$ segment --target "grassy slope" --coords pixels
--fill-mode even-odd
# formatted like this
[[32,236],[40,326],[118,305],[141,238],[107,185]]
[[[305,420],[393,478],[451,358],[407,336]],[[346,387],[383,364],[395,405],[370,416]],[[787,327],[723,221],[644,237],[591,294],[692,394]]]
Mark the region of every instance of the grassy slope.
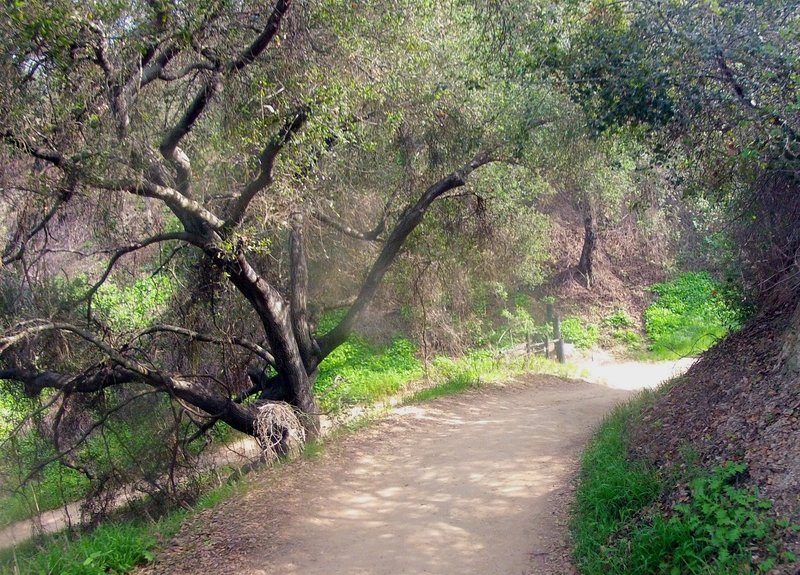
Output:
[[770,501],[759,496],[757,488],[747,482],[747,464],[740,462],[703,463],[692,449],[687,447],[668,465],[658,466],[633,454],[631,447],[631,429],[641,422],[641,414],[667,391],[666,387],[655,393],[646,393],[618,409],[608,417],[585,450],[573,512],[572,527],[576,565],[583,575],[629,575],[652,574],[677,575],[715,575],[770,572],[774,567],[787,567],[797,559],[785,544],[800,527],[773,513]]

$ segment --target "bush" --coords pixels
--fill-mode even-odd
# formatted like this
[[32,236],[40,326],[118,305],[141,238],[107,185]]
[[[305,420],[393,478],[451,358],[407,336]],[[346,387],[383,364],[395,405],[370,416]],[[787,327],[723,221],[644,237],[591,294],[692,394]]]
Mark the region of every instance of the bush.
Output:
[[629,316],[624,310],[618,310],[603,319],[603,325],[609,328],[613,331],[622,330],[635,327],[636,323],[634,319]]
[[713,345],[728,333],[739,328],[747,315],[739,292],[731,286],[722,285],[705,272],[686,272],[671,282],[652,285],[651,289],[659,298],[645,310],[645,329],[650,342],[650,349],[660,356],[674,358],[701,353]]
[[585,323],[580,319],[575,317],[567,317],[562,320],[561,325],[561,330],[562,336],[567,343],[573,343],[576,347],[585,349],[593,347],[598,343],[600,335],[599,327],[595,324]]

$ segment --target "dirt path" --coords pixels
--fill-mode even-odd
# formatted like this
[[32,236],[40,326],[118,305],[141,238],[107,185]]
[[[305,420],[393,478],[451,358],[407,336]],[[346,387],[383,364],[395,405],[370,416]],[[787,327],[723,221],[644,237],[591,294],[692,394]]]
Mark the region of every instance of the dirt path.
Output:
[[[569,360],[582,369],[587,380],[617,389],[629,390],[653,387],[663,380],[683,372],[694,359],[679,360],[675,362],[647,363],[621,362],[601,350],[587,353],[573,353]],[[29,538],[32,532],[55,532],[75,522],[80,516],[79,503],[74,503],[64,508],[46,512],[39,516],[37,525],[31,520],[18,522],[0,529],[0,549],[10,547]],[[216,465],[224,463],[248,462],[254,455],[255,443],[249,442],[225,451],[218,456],[223,459],[210,463]],[[512,443],[516,441],[515,436],[510,436],[506,439]],[[120,503],[124,502],[126,496],[121,496]]]
[[628,392],[592,384],[543,376],[530,376],[523,381],[395,410],[387,419],[334,443],[317,460],[304,460],[255,476],[246,495],[229,500],[191,520],[147,573],[282,575],[519,574],[569,574],[564,542],[569,482],[580,450],[595,426],[614,404],[628,396]]

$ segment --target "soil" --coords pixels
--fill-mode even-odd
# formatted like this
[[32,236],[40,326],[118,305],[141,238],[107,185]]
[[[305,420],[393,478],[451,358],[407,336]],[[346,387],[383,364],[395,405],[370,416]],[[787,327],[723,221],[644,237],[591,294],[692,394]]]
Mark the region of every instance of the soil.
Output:
[[584,382],[545,376],[528,376],[520,380],[422,404],[394,409],[385,419],[328,444],[320,456],[260,472],[251,479],[247,493],[196,515],[143,573],[285,575],[488,574],[572,575],[567,544],[567,513],[578,456],[590,433],[613,405],[629,396],[630,392]]

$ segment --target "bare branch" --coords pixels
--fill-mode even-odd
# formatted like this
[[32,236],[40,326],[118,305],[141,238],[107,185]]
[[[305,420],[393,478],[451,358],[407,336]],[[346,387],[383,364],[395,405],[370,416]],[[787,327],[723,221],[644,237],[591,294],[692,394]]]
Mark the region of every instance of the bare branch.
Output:
[[222,337],[216,337],[209,334],[198,332],[177,326],[164,324],[149,327],[135,335],[133,339],[137,339],[149,335],[159,333],[172,333],[184,336],[192,340],[223,345],[235,345],[246,349],[259,357],[271,366],[275,367],[275,360],[271,353],[259,345],[246,339],[234,336]]
[[174,72],[168,72],[162,69],[159,70],[158,77],[160,79],[169,82],[175,81],[183,78],[194,72],[201,71],[212,71],[216,70],[216,66],[207,62],[195,62],[184,67]]
[[81,302],[90,300],[107,279],[112,271],[117,261],[123,256],[134,251],[136,251],[157,243],[172,241],[183,241],[194,244],[201,243],[202,240],[191,234],[184,232],[174,232],[157,235],[125,246],[116,251],[111,257],[101,278],[76,302],[70,302],[74,305]]
[[390,233],[378,257],[371,268],[354,303],[337,326],[318,340],[322,360],[326,356],[348,337],[358,316],[372,300],[382,279],[395,259],[407,238],[422,220],[425,213],[433,201],[450,190],[465,185],[467,177],[476,169],[492,160],[487,152],[482,151],[477,154],[465,165],[431,185],[419,198],[416,203],[404,212]]
[[124,191],[135,195],[153,198],[164,202],[182,222],[186,223],[186,215],[189,214],[204,223],[212,230],[221,230],[225,223],[199,203],[185,196],[178,191],[167,186],[163,186],[142,178],[135,180],[129,179],[115,180],[111,181],[97,178],[87,178],[87,183],[95,187],[115,191]]
[[55,454],[37,462],[35,466],[21,482],[24,485],[34,477],[45,467],[49,464],[59,460],[76,449],[98,428],[106,423],[110,416],[126,407],[134,401],[156,392],[153,390],[149,390],[135,395],[127,399],[120,404],[106,411],[101,418],[86,429],[80,436],[76,438],[68,448],[61,450]]
[[379,237],[385,230],[385,218],[382,219],[373,230],[366,232],[361,232],[350,227],[339,219],[327,215],[318,210],[312,212],[313,217],[342,233],[355,239],[366,241],[377,241]]
[[25,153],[33,157],[47,162],[55,166],[63,169],[67,161],[62,154],[54,150],[50,150],[45,148],[36,146],[19,138],[12,132],[7,130],[2,133],[2,139],[12,146]]
[[19,241],[19,246],[16,251],[12,253],[12,246],[8,246],[2,257],[2,264],[6,266],[21,259],[27,249],[27,245],[37,234],[43,230],[56,214],[63,204],[67,202],[71,199],[74,188],[63,190],[59,193],[55,203],[34,228],[25,235],[23,239]]
[[[264,51],[279,29],[280,23],[291,3],[291,0],[278,0],[266,23],[265,27],[255,40],[227,67],[226,74],[217,72],[215,65],[210,68],[215,71],[203,83],[189,106],[173,128],[165,135],[159,147],[161,154],[178,170],[178,179],[185,184],[179,184],[179,188],[186,188],[188,192],[191,173],[188,157],[184,153],[180,152],[178,147],[183,138],[190,132],[209,104],[222,87],[223,81],[223,75],[236,73],[254,61]],[[163,65],[156,75],[160,76],[163,70]]]
[[[17,326],[16,332],[4,337],[0,338],[0,354],[4,353],[7,349],[21,341],[43,332],[56,331],[71,333],[79,337],[97,348],[116,364],[134,373],[148,381],[148,383],[166,387],[169,382],[163,375],[135,361],[124,356],[115,348],[99,339],[95,335],[88,331],[72,324],[61,322],[53,322],[46,320],[37,320],[33,322],[27,322],[23,327]],[[28,327],[27,323],[33,324]]]

